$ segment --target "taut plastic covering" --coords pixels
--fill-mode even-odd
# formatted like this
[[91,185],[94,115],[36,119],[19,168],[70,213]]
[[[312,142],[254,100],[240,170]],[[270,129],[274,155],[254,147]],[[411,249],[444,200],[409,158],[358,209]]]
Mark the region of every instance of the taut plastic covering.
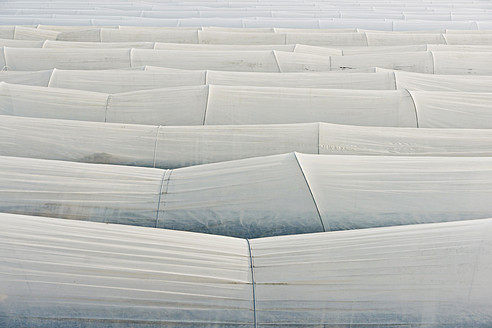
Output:
[[174,50],[124,49],[119,48],[113,49],[92,49],[70,48],[66,49],[48,48],[44,49],[28,48],[12,48],[4,47],[0,63],[9,70],[43,70],[55,68],[62,69],[108,69],[136,67],[145,65],[184,69],[207,69],[231,71],[268,72],[323,71],[330,71],[330,56],[320,56],[303,53],[268,51],[207,51],[203,52]]
[[490,262],[492,249],[490,220],[473,221],[396,227],[257,239],[251,241],[254,268],[257,321],[259,327],[284,326],[311,327],[320,322],[325,326],[354,327],[365,326],[386,327],[409,326],[458,327],[462,326],[485,327],[491,322],[490,294],[492,283]]
[[4,116],[0,119],[0,155],[107,164],[116,164],[168,168],[173,168],[245,158],[278,154],[295,151],[314,154],[411,156],[492,156],[492,129],[427,129],[366,127],[317,123],[282,125],[204,126],[180,126],[172,127],[100,123]]
[[394,32],[357,32],[333,33],[327,29],[321,33],[310,30],[304,31],[276,31],[272,33],[259,33],[252,31],[228,31],[206,30],[201,31],[130,28],[121,29],[103,28],[96,29],[78,30],[63,32],[52,32],[57,40],[66,41],[89,42],[152,42],[198,44],[223,44],[238,45],[245,44],[268,45],[299,44],[334,47],[373,46],[389,46],[435,44],[466,45],[492,45],[492,33],[475,34],[459,33],[448,34],[437,32],[429,32],[425,33],[413,32],[402,33]]
[[0,80],[10,83],[43,86],[110,93],[116,93],[168,87],[211,84],[218,85],[276,87],[316,88],[384,90],[404,89],[420,91],[449,91],[488,92],[492,91],[492,76],[444,75],[438,75],[389,70],[377,68],[363,72],[357,70],[302,73],[304,72],[278,74],[274,73],[186,70],[152,67],[144,67],[140,69],[128,70],[61,70],[57,69],[42,71],[0,71]]
[[[432,51],[479,52],[488,52],[492,51],[492,45],[479,43],[475,44],[457,44],[459,45],[427,43],[428,36],[433,36],[429,34],[421,34],[413,37],[418,37],[421,43],[406,45],[350,46],[339,45],[335,47],[315,46],[303,44],[209,44],[150,42],[141,41],[127,42],[97,42],[57,41],[50,40],[38,41],[4,39],[0,39],[0,47],[27,48],[93,48],[97,49],[116,48],[131,48],[165,50],[179,50],[188,51],[192,50],[201,51],[240,51],[273,50],[292,52],[307,53],[315,55],[336,56],[341,56],[380,53]],[[408,35],[404,34],[399,34],[393,35],[385,33],[381,33],[377,35],[382,41],[388,39],[395,39],[402,40]],[[232,33],[231,38],[238,39],[245,36],[241,33]],[[466,39],[470,39],[473,35],[468,34],[460,36]],[[319,33],[314,33],[313,38],[321,34]]]
[[492,128],[490,105],[492,93],[446,92],[392,90],[351,90],[234,86],[203,85],[145,90],[125,93],[109,94],[75,90],[0,83],[0,114],[5,115],[120,123],[172,125],[229,125],[325,122],[366,126],[449,128]]
[[204,123],[208,125],[213,124],[262,124],[285,123],[301,123],[323,121],[333,123],[376,126],[416,127],[416,122],[414,106],[411,98],[406,91],[346,90],[289,88],[268,88],[217,86],[210,86],[207,109]]
[[[305,123],[322,121],[334,123],[361,125],[407,127],[417,127],[415,104],[407,91],[351,90],[284,88],[214,86],[195,86],[157,89],[115,94],[107,94],[75,90],[16,85],[0,83],[0,114],[7,115],[70,119],[103,122],[172,125],[212,125],[243,124]],[[311,106],[306,109],[307,102]]]
[[[390,71],[372,72],[356,72],[349,74],[337,71],[314,73],[269,73],[186,70],[150,67],[146,67],[142,70],[62,70],[57,69],[41,71],[0,71],[0,80],[10,83],[53,87],[112,93],[152,89],[167,87],[211,84],[222,85],[235,85],[293,87],[318,88],[391,90],[395,88],[394,73]],[[476,85],[483,85],[483,89],[488,86],[486,78],[481,76],[474,79]],[[436,76],[437,84],[447,76]],[[425,77],[417,76],[422,80],[421,87],[425,87]],[[456,83],[457,87],[464,83]],[[421,84],[415,83],[418,87]]]
[[278,237],[247,240],[183,232],[15,215],[1,213],[0,249],[2,269],[0,276],[0,323],[7,327],[78,327],[83,323],[97,328],[115,324],[121,327],[158,327],[163,326],[240,327],[337,325],[348,326],[372,324],[378,326],[486,327],[492,317],[491,307],[492,268],[491,219]]
[[29,70],[64,69],[94,70],[101,69],[127,68],[150,65],[162,67],[183,69],[258,72],[293,72],[341,70],[376,67],[424,73],[453,74],[492,75],[492,69],[488,65],[492,57],[492,52],[417,51],[413,52],[379,53],[348,56],[341,56],[313,55],[307,52],[263,51],[197,51],[112,48],[108,49],[61,48],[15,48],[3,47],[0,63],[4,69],[23,71]]
[[6,214],[2,213],[0,219],[2,225],[0,241],[1,264],[0,283],[0,324],[4,327],[79,327],[83,324],[101,328],[116,325],[120,327],[159,327],[163,326],[184,327],[188,326],[213,327],[251,327],[254,320],[252,285],[249,251],[246,240],[173,231],[109,225]]
[[370,54],[347,56],[331,56],[331,70],[338,70],[360,68],[374,66],[391,69],[432,74],[451,74],[492,75],[492,68],[486,64],[492,60],[492,53],[486,52],[476,52],[429,51],[425,52],[409,52],[382,54]]
[[[469,93],[460,92],[450,93],[444,97],[440,97],[439,92],[411,91],[414,99],[418,117],[419,127],[429,127],[438,128],[442,127],[453,128],[490,128],[492,122],[491,117],[487,114],[490,113],[490,105],[492,99],[492,93],[477,93],[467,92]],[[484,106],[487,102],[489,105],[488,111]]]
[[0,210],[5,212],[177,229],[252,238],[256,237],[322,231],[483,218],[492,215],[492,205],[489,200],[492,195],[492,160],[487,157],[429,157],[351,156],[286,154],[170,170],[62,162],[0,156]]

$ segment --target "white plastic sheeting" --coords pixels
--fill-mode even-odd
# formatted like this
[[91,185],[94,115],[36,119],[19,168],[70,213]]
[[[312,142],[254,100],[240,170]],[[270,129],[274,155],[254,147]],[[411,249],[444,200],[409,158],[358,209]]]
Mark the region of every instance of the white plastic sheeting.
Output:
[[[339,46],[330,48],[326,47],[298,44],[246,44],[242,45],[232,44],[204,44],[149,42],[142,41],[128,42],[92,42],[62,41],[44,40],[36,41],[22,40],[0,39],[0,47],[25,48],[81,48],[92,49],[131,48],[165,50],[202,51],[247,51],[270,50],[304,53],[325,56],[344,56],[365,54],[382,53],[433,51],[477,52],[492,52],[492,45],[472,44],[455,45],[439,44],[427,44],[423,43],[412,45],[374,46]],[[240,33],[232,33],[231,37],[243,37]],[[382,39],[386,39],[386,34],[380,34]],[[396,37],[400,38],[402,36],[398,34]],[[320,33],[315,33],[314,37]],[[468,38],[468,35],[462,37]]]
[[376,67],[422,73],[435,74],[492,75],[492,70],[488,64],[492,59],[492,53],[484,52],[455,52],[429,51],[425,52],[408,52],[396,53],[370,54],[347,56],[331,56],[331,70],[339,70],[368,67]]
[[[459,20],[459,15],[453,10],[461,10],[465,8],[449,7],[444,16],[445,20],[440,19],[434,20],[429,15],[415,16],[410,20],[398,20],[387,18],[388,12],[379,12],[379,18],[355,17],[338,18],[343,15],[337,7],[334,12],[328,13],[325,8],[323,15],[317,14],[318,19],[313,16],[303,17],[303,13],[296,13],[300,8],[285,8],[289,10],[296,10],[295,14],[285,15],[288,17],[279,17],[280,13],[267,12],[267,17],[255,17],[259,13],[249,10],[243,15],[251,18],[243,18],[213,17],[221,14],[208,10],[204,13],[200,11],[202,15],[212,15],[212,17],[194,18],[169,18],[170,12],[164,9],[158,13],[149,13],[138,11],[137,16],[145,15],[141,17],[121,16],[100,16],[101,6],[98,4],[93,6],[98,9],[90,12],[96,15],[84,15],[40,14],[36,16],[19,14],[15,15],[0,15],[1,24],[18,25],[32,25],[34,30],[37,25],[52,25],[48,26],[51,30],[53,25],[59,26],[76,26],[88,28],[96,28],[100,26],[115,27],[119,26],[120,28],[137,26],[156,27],[177,27],[195,30],[203,26],[234,28],[241,28],[256,29],[269,31],[286,28],[293,29],[329,29],[348,30],[352,31],[356,28],[387,31],[413,31],[444,30],[448,29],[455,30],[467,30],[474,31],[491,29],[490,16],[480,16],[478,12],[474,11],[468,16],[468,20]],[[397,16],[403,18],[402,12],[409,8],[392,5],[391,10],[398,10]],[[373,11],[373,2],[370,6],[362,7],[357,5],[358,11]],[[37,34],[30,31],[27,35],[31,38]],[[184,11],[174,11],[174,15],[181,15]],[[451,16],[458,17],[457,20],[451,20]],[[489,18],[485,20],[475,21],[481,18]],[[423,11],[429,11],[424,6]],[[278,7],[278,0],[274,5]],[[229,9],[227,15],[232,14]],[[259,5],[255,0],[254,5]],[[216,2],[211,6],[217,6]],[[196,16],[198,11],[194,11]]]
[[137,27],[117,28],[97,28],[77,29],[65,31],[32,28],[23,26],[0,26],[0,38],[18,40],[52,40],[76,42],[151,42],[197,44],[266,45],[302,44],[306,45],[336,47],[379,46],[393,46],[435,44],[464,45],[492,45],[492,33],[488,31],[484,33],[466,33],[462,32],[448,33],[427,31],[423,32],[416,32],[360,31],[356,32],[348,31],[339,32],[330,29],[320,30],[305,29],[293,30],[275,30],[269,33],[263,33],[248,29],[230,29],[218,30],[210,29],[206,30],[196,29],[162,29]]
[[90,30],[79,30],[67,32],[60,32],[57,36],[57,40],[64,41],[89,42],[151,42],[205,44],[231,44],[236,45],[245,44],[256,45],[260,44],[267,45],[303,44],[315,46],[334,47],[369,46],[386,46],[432,44],[469,45],[492,45],[492,34],[460,34],[454,33],[449,35],[442,33],[405,33],[379,32],[331,33],[328,29],[324,33],[300,32],[253,33],[244,31],[238,32],[208,31],[174,30],[164,30],[132,28],[121,29],[102,28]]
[[104,164],[115,164],[167,168],[173,168],[291,152],[295,151],[314,154],[353,155],[422,156],[492,156],[492,129],[440,129],[386,128],[352,126],[321,123],[227,126],[178,126],[172,127],[101,123],[3,116],[0,121],[0,155]]
[[421,1],[412,3],[397,1],[350,1],[346,2],[296,1],[246,1],[236,2],[212,1],[148,2],[144,3],[132,1],[91,2],[49,3],[27,1],[19,2],[8,1],[1,6],[2,12],[1,20],[3,24],[35,25],[40,24],[102,26],[117,26],[121,25],[146,26],[198,27],[203,26],[266,28],[276,27],[305,28],[336,28],[341,29],[353,27],[393,31],[450,29],[475,30],[490,28],[491,14],[490,5],[483,1],[468,2],[460,1]]
[[491,240],[490,220],[473,221],[385,228],[259,239],[251,241],[254,267],[257,319],[260,327],[290,325],[309,327],[321,322],[326,326],[353,327],[372,325],[379,327],[413,326],[454,327],[464,326],[485,327],[492,321],[490,310],[491,266],[487,264],[490,260]]
[[120,123],[163,125],[215,125],[278,124],[322,122],[367,126],[447,128],[492,128],[492,114],[489,109],[492,98],[492,93],[448,92],[393,90],[352,90],[264,87],[204,85],[145,90],[125,93],[108,94],[76,90],[0,83],[0,114],[5,115]]
[[[156,89],[108,95],[101,93],[64,89],[17,85],[2,83],[0,87],[0,113],[4,115],[25,116],[107,122],[170,125],[200,125],[305,123],[322,121],[334,123],[378,126],[417,127],[415,104],[407,91],[340,90],[320,89],[211,86],[197,86]],[[306,109],[307,102],[311,106]]]
[[120,166],[113,166],[9,157],[0,157],[0,210],[4,212],[175,229],[252,238],[264,236],[409,224],[484,218],[492,215],[492,205],[489,200],[492,195],[492,160],[488,157],[461,157],[337,156],[296,154],[292,153],[169,170]]
[[0,80],[9,83],[42,86],[111,93],[116,93],[170,87],[212,84],[217,85],[246,86],[342,89],[377,90],[386,90],[405,89],[419,91],[441,91],[492,92],[492,76],[444,75],[438,75],[387,70],[379,68],[362,73],[357,70],[310,73],[272,73],[184,70],[155,67],[144,67],[143,69],[125,70],[61,70],[57,69],[41,71],[0,71]]
[[269,51],[208,51],[204,52],[192,51],[170,50],[128,49],[113,48],[109,49],[91,49],[71,48],[65,49],[49,48],[43,49],[29,48],[12,48],[4,47],[0,59],[0,65],[8,70],[43,70],[56,68],[61,69],[108,69],[138,67],[145,65],[184,69],[206,69],[231,71],[266,72],[326,71],[330,70],[330,57],[314,55],[304,53]]
[[342,70],[375,67],[433,74],[453,74],[492,75],[492,70],[488,64],[492,57],[492,52],[419,51],[413,52],[380,53],[346,56],[324,56],[305,53],[278,51],[193,51],[173,50],[129,49],[121,48],[99,49],[70,48],[66,49],[54,48],[15,48],[3,47],[0,58],[0,66],[7,70],[30,71],[53,69],[70,69],[89,70],[127,68],[143,66],[153,66],[182,69],[255,72],[290,72]]
[[153,229],[139,229],[135,227],[110,225],[2,214],[0,220],[2,225],[0,243],[1,260],[0,289],[0,324],[4,327],[77,327],[88,325],[92,327],[158,327],[167,326],[180,327],[193,325],[204,327],[251,327],[254,319],[250,258],[246,240],[232,238]]
[[76,327],[87,324],[93,327],[158,327],[162,326],[185,327],[192,325],[204,327],[239,327],[336,325],[345,327],[371,324],[378,326],[486,327],[492,318],[490,293],[492,286],[492,245],[490,241],[492,223],[490,219],[291,236],[265,238],[250,240],[183,232],[6,214],[0,215],[1,290],[0,321],[4,327]]
[[413,127],[417,125],[412,99],[406,91],[350,90],[315,89],[293,88],[269,88],[218,86],[210,86],[210,91],[204,124],[248,124],[301,123],[322,121],[333,123],[375,126],[388,126]]

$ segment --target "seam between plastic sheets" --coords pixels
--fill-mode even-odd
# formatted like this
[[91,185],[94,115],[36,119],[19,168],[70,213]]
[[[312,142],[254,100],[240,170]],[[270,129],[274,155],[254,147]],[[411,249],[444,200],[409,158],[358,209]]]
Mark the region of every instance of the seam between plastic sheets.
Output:
[[433,51],[429,51],[430,55],[431,55],[432,63],[432,74],[435,74],[435,59]]
[[470,301],[471,295],[473,289],[473,285],[475,280],[476,268],[478,264],[483,247],[484,241],[485,239],[486,241],[487,229],[483,229],[482,238],[478,247],[477,254],[474,261],[473,270],[467,297],[468,301]]
[[153,168],[157,167],[156,166],[156,157],[157,147],[158,143],[159,131],[161,127],[161,125],[160,125],[158,126],[157,126],[155,139],[153,155]]
[[[161,181],[161,185],[160,185],[158,201],[156,217],[155,228],[159,227],[158,226],[160,209],[160,208],[162,196],[163,194],[167,194],[170,178],[173,170],[169,169],[164,171]],[[163,190],[164,183],[166,180],[166,187],[164,191]]]
[[282,73],[279,63],[277,58],[276,53],[275,51],[272,51],[275,61],[277,65],[278,71],[280,73]]
[[449,44],[447,38],[446,39],[446,34],[445,33],[441,33],[441,35],[443,38],[445,42],[445,45],[448,45]]
[[202,125],[204,126],[206,121],[206,117],[208,108],[210,91],[211,89],[211,85],[206,85],[207,91],[207,97],[205,107],[203,120],[203,124]]
[[53,68],[49,78],[48,80],[47,87],[51,87],[50,86],[53,76],[55,73],[56,68]]
[[395,90],[398,90],[397,77],[396,72],[397,71],[393,70],[393,74],[394,80]]
[[132,54],[133,48],[130,48],[129,55],[129,60],[130,68],[133,68],[132,58]]
[[104,121],[105,122],[107,122],[107,114],[111,98],[113,97],[111,96],[113,95],[109,94],[108,95],[105,108]]
[[254,323],[254,327],[257,328],[257,321],[256,300],[256,285],[254,271],[254,263],[252,255],[252,250],[250,242],[248,238],[244,239],[246,240],[248,246],[249,258],[251,274],[252,286],[253,305]]
[[364,37],[366,42],[366,46],[369,46],[369,40],[368,36],[366,32],[363,32]]
[[7,71],[8,69],[7,59],[6,52],[6,47],[4,47],[6,46],[2,47],[2,51],[4,62],[4,67],[2,69],[3,71]]
[[411,99],[414,106],[415,115],[416,119],[416,127],[419,128],[419,120],[417,108],[416,101],[415,103],[414,97],[410,91],[411,90],[405,89],[406,91],[409,95]]
[[310,186],[308,182],[304,172],[300,163],[296,152],[294,152],[294,156],[295,158],[302,175],[304,179],[308,189],[310,193],[317,212],[321,223],[321,226],[324,232],[328,231],[326,229],[320,213],[318,205],[315,199],[314,195]]

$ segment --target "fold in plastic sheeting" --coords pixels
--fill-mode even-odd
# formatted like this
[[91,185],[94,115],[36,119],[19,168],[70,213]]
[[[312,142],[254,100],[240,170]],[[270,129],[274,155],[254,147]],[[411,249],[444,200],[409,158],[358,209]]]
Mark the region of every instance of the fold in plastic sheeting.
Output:
[[10,157],[0,157],[0,210],[4,212],[175,229],[251,238],[277,235],[386,226],[483,218],[492,215],[492,205],[489,200],[492,195],[492,160],[487,157],[429,157],[304,155],[292,153],[169,170],[108,165],[89,164]]
[[492,156],[492,129],[430,129],[365,127],[317,123],[283,125],[201,126],[178,126],[174,127],[118,124],[2,116],[0,122],[0,155],[92,163],[155,167],[162,168],[174,168],[254,157],[286,153],[295,151],[309,154],[400,156]]
[[484,327],[491,321],[492,255],[492,220],[488,219],[456,222],[265,238],[249,240],[182,232],[15,215],[1,213],[0,247],[2,270],[0,274],[1,303],[0,322],[6,327],[26,326],[35,327],[72,327],[89,324],[93,327],[104,327],[115,324],[126,327],[157,327],[163,325],[182,327],[197,325],[204,327],[239,327],[337,325],[417,326]]

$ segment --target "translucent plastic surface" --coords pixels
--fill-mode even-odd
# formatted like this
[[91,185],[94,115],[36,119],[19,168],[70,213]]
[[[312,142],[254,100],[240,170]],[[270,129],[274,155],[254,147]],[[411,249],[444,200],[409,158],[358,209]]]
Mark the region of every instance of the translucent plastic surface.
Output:
[[77,327],[85,323],[97,328],[112,325],[126,327],[192,326],[214,327],[295,326],[332,325],[347,327],[351,325],[459,327],[463,326],[486,327],[491,320],[492,246],[490,239],[492,224],[490,219],[277,237],[247,240],[167,230],[55,219],[0,213],[0,254],[1,322],[4,327],[26,326]]
[[483,218],[492,215],[491,195],[492,167],[490,157],[421,157],[308,155],[292,153],[169,170],[63,162],[10,157],[0,157],[0,211],[7,212],[176,229],[252,238],[266,236],[334,230],[340,230]]

